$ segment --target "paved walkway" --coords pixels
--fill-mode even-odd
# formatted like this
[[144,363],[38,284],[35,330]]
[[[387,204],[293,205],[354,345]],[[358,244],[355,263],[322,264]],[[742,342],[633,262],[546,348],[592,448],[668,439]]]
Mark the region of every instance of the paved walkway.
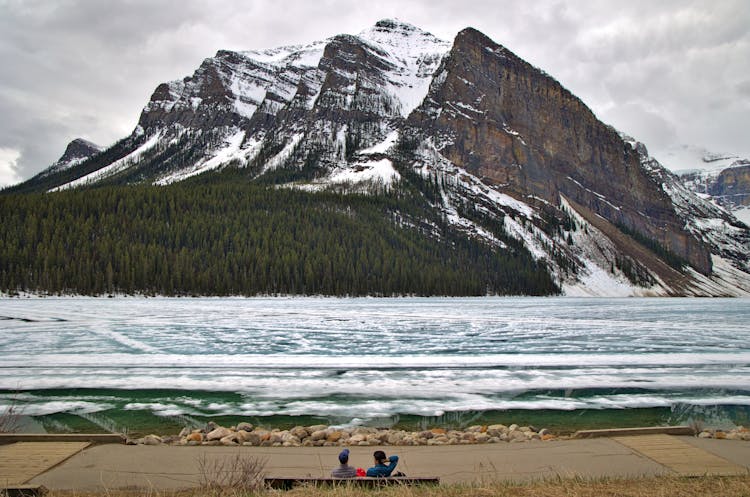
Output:
[[[690,437],[656,436],[632,437],[628,440],[607,438],[584,440],[460,446],[410,447],[351,447],[351,464],[361,467],[371,466],[372,451],[379,449],[400,455],[399,469],[410,476],[439,476],[442,483],[487,482],[498,480],[524,481],[553,477],[631,477],[667,474],[707,474],[717,472],[725,474],[727,468],[736,473],[750,473],[750,443],[724,440],[701,440]],[[98,491],[126,487],[141,487],[165,490],[198,486],[201,479],[201,462],[228,461],[238,458],[257,458],[266,460],[265,473],[269,476],[328,476],[331,468],[337,464],[338,447],[307,448],[131,446],[109,444],[90,447],[31,480],[30,483],[41,484],[52,490]],[[695,458],[695,465],[684,469],[675,458],[678,452],[682,458]],[[710,461],[704,468],[699,461]],[[671,449],[661,444],[673,444]]]
[[0,488],[12,485],[24,484],[36,476],[54,467],[89,446],[89,442],[18,442],[8,445],[0,446]]
[[748,468],[734,463],[727,459],[692,445],[676,437],[665,435],[649,435],[647,436],[617,437],[613,439],[681,475],[686,476],[699,476],[707,473],[725,476],[747,474]]

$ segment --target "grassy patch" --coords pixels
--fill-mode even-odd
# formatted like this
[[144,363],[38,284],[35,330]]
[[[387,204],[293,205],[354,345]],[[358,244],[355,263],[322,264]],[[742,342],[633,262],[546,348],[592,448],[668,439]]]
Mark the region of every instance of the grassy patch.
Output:
[[51,492],[48,497],[130,497],[136,495],[148,495],[154,497],[206,497],[246,496],[269,497],[274,496],[303,497],[647,497],[750,497],[750,475],[729,477],[710,476],[694,478],[669,476],[631,479],[553,479],[528,483],[514,483],[508,482],[487,484],[410,487],[387,487],[375,489],[345,486],[330,488],[299,487],[287,492],[267,490],[252,492],[234,488],[219,488],[200,489],[177,492],[162,492],[151,489],[139,492],[111,491],[91,493]]

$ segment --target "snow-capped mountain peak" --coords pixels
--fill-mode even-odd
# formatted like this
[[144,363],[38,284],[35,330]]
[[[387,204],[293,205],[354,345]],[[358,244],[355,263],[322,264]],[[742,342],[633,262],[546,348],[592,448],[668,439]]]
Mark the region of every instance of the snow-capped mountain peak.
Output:
[[[648,156],[647,148],[599,121],[586,105],[557,81],[474,29],[466,28],[450,43],[407,23],[386,18],[356,35],[343,34],[309,44],[240,52],[223,50],[205,60],[190,76],[158,86],[144,109],[135,132],[105,151],[38,185],[48,191],[92,184],[171,183],[221,170],[235,169],[231,176],[286,188],[366,193],[400,189],[428,203],[451,229],[503,251],[526,250],[566,291],[605,294],[616,287],[616,295],[750,295],[750,232],[727,212],[677,183],[677,178]],[[438,227],[391,212],[404,226],[418,226],[429,236],[445,236]],[[711,157],[711,164],[730,159]]]

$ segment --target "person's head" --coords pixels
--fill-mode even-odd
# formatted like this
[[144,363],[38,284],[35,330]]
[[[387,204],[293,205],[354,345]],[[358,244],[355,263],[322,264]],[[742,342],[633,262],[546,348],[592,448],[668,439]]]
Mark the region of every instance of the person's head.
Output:
[[349,457],[349,453],[350,453],[349,449],[345,449],[340,452],[340,453],[338,457],[341,464],[345,464],[348,463]]
[[385,454],[383,450],[379,450],[374,452],[373,456],[377,464],[378,463],[384,463],[387,459]]

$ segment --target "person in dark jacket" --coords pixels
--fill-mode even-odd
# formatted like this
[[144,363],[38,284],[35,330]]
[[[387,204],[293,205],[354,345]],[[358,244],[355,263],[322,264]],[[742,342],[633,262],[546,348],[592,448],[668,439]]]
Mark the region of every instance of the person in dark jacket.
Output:
[[397,455],[393,455],[387,458],[384,452],[380,450],[374,452],[375,467],[368,468],[366,475],[368,477],[390,477],[397,465],[399,459]]
[[332,470],[331,475],[334,478],[354,478],[357,476],[357,472],[356,468],[348,465],[349,455],[350,451],[348,449],[344,449],[338,456],[340,464],[340,466]]

